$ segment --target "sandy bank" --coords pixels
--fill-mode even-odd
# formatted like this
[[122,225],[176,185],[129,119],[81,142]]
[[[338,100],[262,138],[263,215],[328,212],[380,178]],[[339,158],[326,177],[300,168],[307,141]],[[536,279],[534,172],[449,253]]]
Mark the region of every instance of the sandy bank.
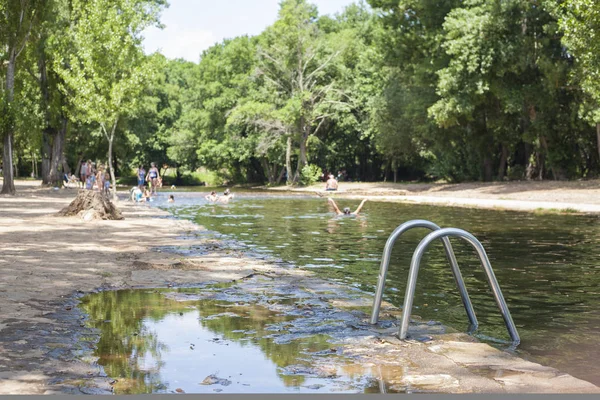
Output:
[[[249,293],[286,291],[302,293],[308,317],[351,314],[341,327],[337,320],[323,321],[324,325],[330,324],[332,338],[345,360],[344,368],[378,368],[388,383],[402,387],[409,385],[417,390],[456,393],[600,393],[600,388],[550,368],[518,358],[474,341],[467,335],[453,332],[437,324],[413,323],[411,332],[415,338],[428,337],[425,341],[400,342],[394,336],[398,329],[393,324],[400,311],[391,305],[384,305],[381,316],[388,322],[374,327],[367,324],[367,310],[373,299],[353,288],[338,287],[315,277],[309,272],[286,266],[285,262],[257,258],[235,244],[214,240],[201,235],[203,228],[186,221],[177,220],[156,209],[124,202],[119,204],[126,220],[85,222],[77,218],[60,218],[52,215],[70,202],[77,191],[40,189],[37,185],[19,182],[18,195],[14,197],[0,196],[0,375],[0,394],[110,393],[111,381],[91,356],[98,334],[84,324],[85,317],[76,306],[80,295],[97,290],[137,287],[163,287],[212,282],[239,281],[235,290]],[[187,257],[166,250],[183,246],[195,246],[196,255]],[[256,279],[257,274],[269,279]]]
[[443,184],[368,183],[346,182],[341,182],[338,192],[324,192],[324,183],[308,187],[290,188],[283,186],[268,189],[276,191],[308,192],[317,193],[324,196],[332,196],[353,198],[358,197],[366,197],[380,200],[475,208],[518,210],[524,211],[547,210],[564,212],[600,213],[600,180],[567,182],[557,181],[544,181],[477,183]]

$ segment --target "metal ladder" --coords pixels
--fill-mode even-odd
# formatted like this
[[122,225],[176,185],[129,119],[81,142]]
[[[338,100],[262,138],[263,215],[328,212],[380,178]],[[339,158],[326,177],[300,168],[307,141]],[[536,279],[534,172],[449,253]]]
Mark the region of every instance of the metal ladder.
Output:
[[392,250],[395,243],[403,233],[414,228],[426,228],[433,231],[422,240],[416,248],[411,261],[399,332],[399,339],[406,339],[414,297],[418,272],[423,255],[432,242],[441,239],[463,302],[471,326],[470,331],[478,327],[476,316],[450,242],[448,237],[460,237],[472,245],[476,250],[497,304],[503,317],[506,326],[514,346],[521,341],[484,248],[477,238],[468,232],[457,228],[441,228],[437,225],[427,220],[411,220],[397,227],[389,237],[384,248],[370,322],[373,324],[377,323],[388,269]]

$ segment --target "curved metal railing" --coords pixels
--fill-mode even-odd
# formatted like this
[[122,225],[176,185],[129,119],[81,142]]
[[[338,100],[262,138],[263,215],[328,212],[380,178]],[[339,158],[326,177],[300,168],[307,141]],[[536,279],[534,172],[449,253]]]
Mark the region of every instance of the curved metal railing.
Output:
[[427,235],[418,245],[412,257],[401,319],[399,334],[400,339],[406,339],[413,302],[418,272],[421,260],[425,252],[431,243],[439,239],[448,239],[448,237],[460,237],[472,245],[477,252],[491,288],[498,307],[499,307],[509,334],[515,345],[519,344],[520,338],[497,281],[484,248],[480,241],[467,231],[455,228],[443,228],[435,231]]
[[[403,233],[414,228],[425,228],[434,231],[439,231],[441,228],[433,222],[425,220],[412,220],[398,226],[389,237],[385,245],[379,273],[377,288],[374,300],[370,322],[373,324],[377,323],[385,285],[385,281],[390,261],[392,250],[395,243]],[[460,292],[461,298],[471,325],[471,329],[477,329],[478,322],[463,279],[453,250],[449,240],[446,236],[441,238],[443,243],[446,255],[451,265],[452,272]]]

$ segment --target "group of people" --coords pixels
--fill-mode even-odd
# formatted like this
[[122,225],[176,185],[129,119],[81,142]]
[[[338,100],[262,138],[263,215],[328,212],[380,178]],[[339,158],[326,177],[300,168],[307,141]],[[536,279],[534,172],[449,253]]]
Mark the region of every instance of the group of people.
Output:
[[154,162],[152,162],[151,167],[147,173],[143,166],[144,165],[140,165],[137,171],[138,188],[143,189],[147,183],[151,195],[155,195],[157,193],[157,189],[162,186],[162,179],[159,171]]
[[210,194],[205,196],[205,199],[210,202],[217,203],[217,202],[224,203],[228,203],[234,196],[235,195],[231,193],[229,189],[226,189],[223,194],[223,195],[219,196],[216,191],[212,191]]
[[[86,161],[83,161],[80,167],[80,176],[79,183],[83,189],[92,190],[96,189],[101,193],[109,195],[110,190],[110,174],[105,170],[104,166],[100,165],[96,168],[96,165],[90,160]],[[69,177],[69,182],[77,180],[73,177]]]
[[[152,201],[152,196],[157,195],[157,189],[162,186],[162,179],[159,171],[154,162],[152,162],[150,169],[146,172],[143,165],[140,165],[137,171],[137,186],[131,189],[131,200],[138,202],[148,202]],[[168,202],[174,202],[174,196],[170,195]]]

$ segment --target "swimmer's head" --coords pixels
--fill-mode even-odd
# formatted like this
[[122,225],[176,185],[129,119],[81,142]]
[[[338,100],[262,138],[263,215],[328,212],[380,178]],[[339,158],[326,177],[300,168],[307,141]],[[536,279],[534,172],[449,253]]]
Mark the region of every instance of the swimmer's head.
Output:
[[230,190],[228,189],[227,188],[224,192],[224,195],[229,195],[230,194]]
[[347,207],[343,209],[343,213],[346,214],[351,214],[351,212],[350,208]]
[[215,193],[217,192],[213,191],[209,194],[213,196],[217,194]]

